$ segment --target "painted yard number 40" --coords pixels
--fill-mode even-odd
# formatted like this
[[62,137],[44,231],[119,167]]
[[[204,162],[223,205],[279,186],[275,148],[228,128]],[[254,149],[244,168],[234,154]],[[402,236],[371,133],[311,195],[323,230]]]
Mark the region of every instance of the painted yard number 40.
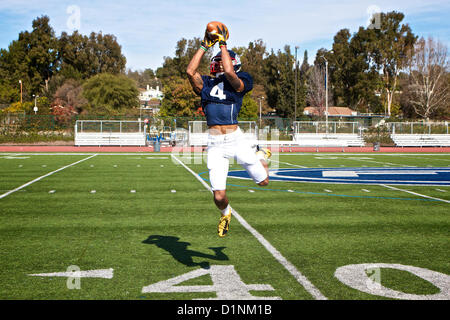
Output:
[[[273,287],[269,285],[257,284],[246,285],[239,276],[232,265],[226,266],[213,265],[208,269],[199,269],[171,279],[163,281],[147,286],[142,289],[142,293],[168,293],[203,292],[215,292],[218,296],[213,299],[222,300],[254,300],[258,299],[277,300],[282,299],[278,297],[258,297],[252,296],[249,292],[250,290],[259,291],[274,291]],[[202,276],[207,274],[210,274],[213,285],[183,286],[177,286],[179,283]]]
[[[338,268],[335,273],[335,277],[345,284],[355,289],[371,294],[391,298],[411,300],[450,300],[450,276],[445,274],[421,268],[396,264],[359,264],[357,265],[350,265]],[[264,299],[270,300],[281,299],[280,297],[256,297],[251,295],[249,291],[273,291],[274,289],[271,285],[257,284],[246,285],[241,279],[235,270],[233,266],[224,266],[214,265],[207,269],[199,269],[171,279],[163,281],[147,286],[142,289],[142,293],[175,293],[198,292],[215,292],[218,300],[239,299],[247,300]],[[393,290],[382,286],[376,276],[381,268],[387,268],[400,270],[409,272],[431,283],[441,291],[437,294],[425,295],[421,295],[409,294]],[[176,286],[185,281],[199,277],[210,274],[213,285],[181,286]],[[374,273],[375,277],[369,276],[367,272],[374,271],[379,271]]]

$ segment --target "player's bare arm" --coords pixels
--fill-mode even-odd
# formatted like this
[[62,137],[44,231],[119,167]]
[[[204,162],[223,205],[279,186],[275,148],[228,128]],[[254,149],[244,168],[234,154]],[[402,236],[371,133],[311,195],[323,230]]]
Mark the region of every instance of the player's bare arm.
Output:
[[189,81],[195,93],[198,95],[200,94],[203,87],[203,81],[201,75],[197,70],[200,64],[200,62],[205,53],[205,51],[204,50],[200,48],[194,55],[189,64],[186,71],[188,76]]
[[243,81],[239,78],[234,70],[234,66],[233,66],[231,58],[226,45],[221,45],[222,61],[225,76],[232,86],[237,92],[242,92],[244,89],[244,85]]
[[224,28],[222,29],[218,28],[217,37],[218,37],[219,45],[222,55],[222,64],[225,76],[230,83],[233,88],[238,92],[242,92],[244,89],[244,84],[241,79],[237,76],[229,53],[227,47],[226,39],[228,38],[228,30]]
[[203,87],[203,81],[200,74],[197,70],[204,55],[207,50],[215,44],[219,40],[215,39],[212,39],[207,31],[205,31],[205,35],[203,41],[201,42],[201,46],[194,55],[189,64],[186,71],[188,76],[188,78],[194,91],[199,96]]

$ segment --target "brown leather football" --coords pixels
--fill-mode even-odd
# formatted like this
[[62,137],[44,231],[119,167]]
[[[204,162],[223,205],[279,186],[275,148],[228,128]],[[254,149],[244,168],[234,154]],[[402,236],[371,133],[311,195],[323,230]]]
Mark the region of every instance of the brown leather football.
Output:
[[221,22],[217,21],[212,21],[207,24],[206,32],[207,31],[211,39],[215,39],[217,36],[218,31],[219,33],[219,27],[221,31],[222,30],[225,30],[226,32],[226,39],[224,40],[228,40],[229,36],[229,32],[227,27],[226,26],[226,25]]

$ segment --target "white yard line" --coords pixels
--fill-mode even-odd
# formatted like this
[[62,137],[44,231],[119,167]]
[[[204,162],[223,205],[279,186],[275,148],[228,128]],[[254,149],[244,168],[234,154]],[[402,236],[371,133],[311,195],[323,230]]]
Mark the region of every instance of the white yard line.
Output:
[[[240,223],[244,227],[271,253],[274,257],[299,283],[301,285],[317,300],[328,300],[306,277],[291,263],[274,247],[255,229],[249,224],[247,222],[239,213],[234,210],[233,215]],[[207,189],[212,193],[212,189],[210,187],[201,177],[188,167],[174,155],[171,157],[176,160],[180,164],[188,171],[199,181],[203,184],[203,186]]]
[[344,159],[347,160],[362,161],[375,163],[389,165],[399,166],[410,167],[417,167],[415,166],[401,164],[398,164],[394,163],[386,162],[371,160],[363,159],[359,159],[353,158],[355,159]]
[[309,168],[304,166],[289,163],[285,162],[277,161],[272,159],[269,161],[274,162],[281,164],[285,164],[287,165],[296,167],[301,168]]
[[383,184],[381,184],[379,185],[393,190],[395,190],[405,192],[422,197],[431,199],[444,202],[446,203],[450,203],[450,201],[448,200],[437,198],[429,196],[414,192],[407,190],[402,189],[387,185]]
[[[410,156],[407,158],[422,159],[432,160],[445,161],[450,161],[450,159],[439,159],[427,158],[414,156]],[[441,156],[443,155],[438,155]]]
[[48,173],[31,181],[26,183],[19,187],[3,194],[1,196],[0,194],[0,199],[1,199],[9,195],[26,187],[32,184],[49,176],[53,174],[63,170],[67,168],[87,160],[96,156],[98,154],[94,154],[94,155],[88,157],[58,169],[54,171]]

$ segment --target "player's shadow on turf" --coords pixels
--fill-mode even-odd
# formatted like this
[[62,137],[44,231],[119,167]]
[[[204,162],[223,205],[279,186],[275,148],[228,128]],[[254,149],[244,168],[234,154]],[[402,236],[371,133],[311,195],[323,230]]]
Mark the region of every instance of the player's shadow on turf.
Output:
[[165,250],[171,254],[174,259],[190,267],[199,266],[205,269],[209,269],[210,265],[208,261],[203,261],[198,263],[193,261],[193,257],[199,257],[207,259],[223,261],[225,260],[229,260],[228,256],[221,251],[227,247],[211,247],[207,248],[214,251],[214,255],[207,254],[197,251],[187,249],[191,244],[187,242],[179,242],[180,238],[172,236],[151,235],[147,239],[142,242],[148,244],[153,244],[160,248]]

